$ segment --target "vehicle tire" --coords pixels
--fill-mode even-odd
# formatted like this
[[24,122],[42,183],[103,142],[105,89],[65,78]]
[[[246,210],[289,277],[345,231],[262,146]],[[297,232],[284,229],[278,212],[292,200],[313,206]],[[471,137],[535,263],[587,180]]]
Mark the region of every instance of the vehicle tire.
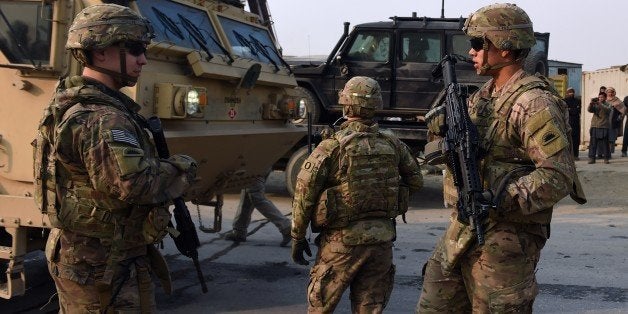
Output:
[[290,195],[294,196],[297,178],[299,172],[303,163],[309,155],[307,145],[300,148],[291,155],[288,161],[285,171],[285,177],[286,187]]
[[531,74],[539,73],[545,76],[549,75],[548,74],[548,69],[547,65],[544,60],[544,51],[531,52],[525,60],[524,63],[524,67],[523,67],[525,71]]
[[305,109],[299,116],[299,117],[293,120],[293,123],[298,124],[307,124],[307,113],[309,112],[311,115],[312,124],[318,123],[320,118],[321,112],[321,104],[314,93],[307,89],[303,87],[296,87],[295,89],[299,92],[301,96],[297,102],[297,105],[302,99],[305,103]]

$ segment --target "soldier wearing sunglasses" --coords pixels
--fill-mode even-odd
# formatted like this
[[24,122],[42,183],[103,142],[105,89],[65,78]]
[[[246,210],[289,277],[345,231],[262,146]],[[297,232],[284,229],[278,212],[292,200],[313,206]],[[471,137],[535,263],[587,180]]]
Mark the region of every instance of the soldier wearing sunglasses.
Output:
[[[457,219],[456,198],[447,202],[454,207],[449,226],[437,244],[433,254],[423,268],[424,278],[422,292],[415,311],[422,313],[531,313],[538,288],[535,278],[535,270],[540,257],[540,252],[550,235],[550,223],[554,204],[569,194],[580,203],[585,201],[576,172],[570,142],[570,128],[565,104],[544,77],[526,73],[523,69],[523,61],[535,43],[532,23],[525,11],[513,4],[492,4],[479,9],[468,18],[463,29],[471,39],[470,55],[478,75],[489,76],[490,80],[469,98],[469,114],[479,133],[481,155],[477,157],[483,187],[492,192],[492,206],[484,219],[485,241],[483,245],[478,244],[473,227]],[[458,194],[449,173],[444,180],[445,194],[458,198],[468,196]],[[438,135],[447,127],[439,124],[446,119],[433,119],[427,122],[431,133]]]
[[79,13],[70,28],[66,47],[83,67],[82,74],[63,78],[59,83],[52,102],[46,110],[39,128],[35,154],[36,200],[46,211],[53,227],[47,243],[46,252],[50,272],[57,288],[61,313],[155,313],[154,286],[150,275],[154,272],[162,281],[162,286],[167,287],[170,280],[165,262],[153,244],[165,237],[170,217],[168,201],[182,195],[196,175],[196,162],[186,155],[175,155],[167,159],[160,159],[153,144],[145,131],[146,121],[138,113],[140,105],[118,90],[123,87],[135,85],[147,61],[146,48],[154,36],[149,22],[127,7],[111,4],[88,6]]

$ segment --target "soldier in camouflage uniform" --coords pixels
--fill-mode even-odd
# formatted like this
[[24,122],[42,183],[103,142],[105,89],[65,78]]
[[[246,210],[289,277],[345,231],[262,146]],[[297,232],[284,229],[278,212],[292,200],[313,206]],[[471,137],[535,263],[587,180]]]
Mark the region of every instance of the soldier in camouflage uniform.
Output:
[[[66,47],[84,67],[82,75],[62,79],[40,126],[35,164],[49,163],[45,167],[35,166],[44,172],[37,181],[44,199],[50,202],[48,214],[55,229],[51,230],[46,251],[50,272],[57,288],[61,313],[155,312],[154,288],[150,272],[156,272],[165,285],[170,284],[165,262],[153,245],[165,236],[170,216],[167,203],[174,197],[179,197],[195,177],[196,163],[188,156],[176,155],[167,160],[160,160],[145,128],[145,120],[137,113],[140,106],[117,89],[135,84],[146,61],[145,50],[154,34],[149,22],[127,7],[111,4],[88,6],[77,15],[70,29]],[[41,143],[44,137],[51,145],[50,151]]]
[[[478,74],[493,77],[469,99],[469,115],[478,129],[482,154],[479,167],[484,188],[491,192],[494,205],[485,221],[485,243],[479,247],[471,227],[458,221],[454,210],[447,229],[424,268],[424,278],[422,292],[415,311],[419,313],[530,313],[538,290],[535,278],[535,269],[540,257],[540,252],[549,236],[553,205],[568,194],[581,203],[585,201],[576,173],[570,142],[570,130],[566,107],[549,83],[542,77],[525,73],[521,64],[535,41],[532,24],[527,14],[514,4],[496,4],[482,7],[468,18],[463,30],[471,39],[470,55]],[[457,194],[450,174],[445,178],[445,192],[448,204],[456,205]],[[440,118],[428,121],[430,132],[441,134]]]
[[418,163],[404,144],[394,136],[380,131],[377,123],[372,120],[375,110],[382,105],[380,87],[376,81],[367,77],[353,77],[339,94],[339,101],[348,119],[332,137],[321,142],[305,161],[298,175],[293,206],[293,217],[291,235],[293,239],[292,258],[296,263],[308,265],[302,254],[312,255],[305,235],[309,224],[315,232],[320,232],[316,242],[319,247],[315,264],[310,273],[310,283],[308,289],[308,312],[313,313],[332,313],[345,290],[350,286],[352,313],[381,313],[386,305],[393,287],[395,269],[392,263],[392,248],[395,237],[395,216],[405,213],[410,190],[415,191],[422,187],[422,177]]

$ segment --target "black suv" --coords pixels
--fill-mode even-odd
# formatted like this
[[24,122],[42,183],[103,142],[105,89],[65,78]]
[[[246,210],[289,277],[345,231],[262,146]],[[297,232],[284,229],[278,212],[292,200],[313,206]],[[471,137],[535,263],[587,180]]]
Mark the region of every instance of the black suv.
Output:
[[[445,54],[455,54],[467,59],[470,48],[469,38],[461,31],[466,18],[436,18],[418,17],[414,13],[412,17],[390,17],[391,21],[359,24],[349,33],[349,22],[344,22],[344,33],[326,60],[320,62],[288,60],[295,74],[313,123],[328,124],[341,116],[341,107],[337,105],[338,92],[352,76],[368,76],[377,80],[381,86],[384,106],[377,114],[381,119],[379,123],[391,128],[403,128],[414,127],[421,131],[421,118],[429,109],[432,103],[439,100],[439,95],[443,86],[441,81],[432,79],[431,72]],[[531,73],[538,72],[547,76],[547,55],[549,40],[549,33],[536,33],[537,41],[525,62],[524,68]],[[472,63],[457,62],[457,80],[475,90],[488,79],[475,74]],[[423,140],[423,135],[411,134],[403,131],[400,136]]]

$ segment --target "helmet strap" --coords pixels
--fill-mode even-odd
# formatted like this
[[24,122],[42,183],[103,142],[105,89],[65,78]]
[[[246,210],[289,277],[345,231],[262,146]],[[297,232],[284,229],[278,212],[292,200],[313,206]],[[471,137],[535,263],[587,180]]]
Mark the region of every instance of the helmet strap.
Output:
[[85,64],[85,66],[96,71],[112,76],[115,82],[122,86],[132,86],[137,82],[137,78],[131,76],[127,74],[126,67],[126,48],[124,42],[120,42],[118,45],[119,49],[120,63],[120,72],[114,71],[91,64]]
[[348,118],[357,116],[357,112],[356,114],[354,105],[343,105],[343,117]]
[[127,75],[126,58],[126,46],[124,41],[118,43],[119,50],[120,62],[120,76],[116,77],[116,79],[120,79],[123,86],[128,86],[129,81],[125,79],[129,76]]
[[514,64],[518,63],[522,58],[519,57],[519,58],[506,62],[499,63],[495,65],[490,65],[488,62],[488,56],[489,42],[486,37],[485,35],[483,38],[484,39],[483,50],[484,51],[483,58],[483,65],[480,69],[480,75],[484,75],[490,70],[494,70],[498,69]]

